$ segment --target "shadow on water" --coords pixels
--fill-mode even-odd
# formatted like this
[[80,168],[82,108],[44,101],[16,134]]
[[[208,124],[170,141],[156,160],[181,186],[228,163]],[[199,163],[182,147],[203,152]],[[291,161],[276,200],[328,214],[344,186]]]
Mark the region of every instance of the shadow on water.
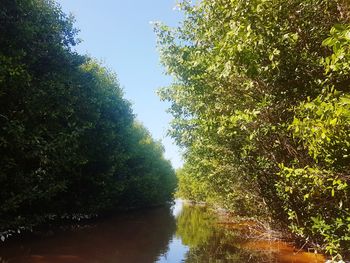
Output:
[[166,207],[154,209],[132,212],[114,217],[95,224],[86,226],[80,229],[61,231],[49,236],[37,236],[21,241],[10,242],[2,248],[0,244],[0,263],[78,263],[82,262],[87,263],[112,263],[119,262],[126,263],[155,262],[160,255],[167,251],[168,245],[176,228],[176,223],[170,209]]
[[247,238],[242,234],[244,227],[225,227],[218,223],[218,218],[204,207],[184,205],[178,200],[173,208],[166,207],[127,213],[103,220],[93,225],[87,225],[82,228],[71,230],[61,230],[48,236],[35,236],[25,239],[11,242],[0,245],[0,263],[76,263],[80,262],[91,263],[150,263],[154,262],[161,263],[176,263],[183,262],[190,263],[213,262],[265,262],[288,263],[316,263],[325,261],[322,256],[304,252],[296,252],[295,247],[280,241],[266,241]]

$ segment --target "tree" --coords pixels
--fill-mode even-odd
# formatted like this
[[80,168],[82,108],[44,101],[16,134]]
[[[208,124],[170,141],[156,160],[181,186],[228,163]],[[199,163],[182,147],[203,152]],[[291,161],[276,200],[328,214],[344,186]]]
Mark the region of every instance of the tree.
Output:
[[[129,102],[125,99],[115,74],[89,57],[80,55],[70,49],[77,44],[76,35],[78,31],[73,26],[73,18],[64,14],[59,6],[52,0],[5,0],[0,3],[0,79],[0,186],[0,237],[2,231],[19,227],[36,225],[49,219],[71,214],[93,214],[140,206],[148,206],[163,203],[170,200],[176,185],[174,172],[169,162],[164,159],[160,143],[154,141],[144,127],[136,122]],[[134,159],[141,159],[141,163],[135,164]]]
[[[349,164],[347,152],[348,132],[348,113],[349,79],[343,68],[347,68],[348,47],[345,26],[349,21],[349,5],[344,1],[311,0],[267,1],[257,0],[251,1],[205,0],[193,5],[184,0],[180,5],[186,16],[180,27],[171,28],[159,23],[156,28],[162,62],[168,73],[174,77],[174,84],[159,91],[161,99],[171,101],[170,111],[174,117],[170,133],[179,145],[185,148],[185,169],[179,174],[180,190],[187,186],[181,186],[182,182],[194,181],[200,186],[207,185],[203,191],[207,200],[246,215],[272,217],[305,239],[313,239],[334,255],[348,246],[349,232],[347,220],[349,216]],[[329,230],[326,234],[319,222],[323,222]],[[329,41],[330,32],[336,38]],[[320,123],[325,127],[319,133]],[[192,192],[194,197],[202,196]],[[315,220],[318,215],[322,220]],[[336,126],[336,132],[331,131]]]

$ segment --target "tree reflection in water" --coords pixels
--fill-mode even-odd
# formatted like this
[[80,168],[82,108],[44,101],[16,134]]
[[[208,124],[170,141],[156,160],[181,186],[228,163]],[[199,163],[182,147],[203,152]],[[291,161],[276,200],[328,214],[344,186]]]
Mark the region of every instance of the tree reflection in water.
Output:
[[134,211],[123,214],[119,214],[112,218],[102,220],[94,224],[86,225],[81,228],[70,230],[56,230],[49,235],[45,234],[32,236],[26,239],[11,241],[0,247],[0,263],[113,263],[117,262],[126,263],[152,263],[156,261],[160,254],[164,254],[168,249],[168,245],[175,231],[176,227],[175,220],[168,206],[162,208]]
[[296,253],[297,249],[289,244],[279,241],[256,240],[247,238],[244,234],[244,229],[228,229],[218,224],[218,221],[214,214],[205,207],[188,205],[184,205],[182,210],[177,219],[177,225],[176,236],[182,240],[183,244],[187,245],[189,249],[184,258],[183,262],[189,263],[208,262],[260,262],[293,263],[319,263],[325,261],[323,256],[310,253],[302,252]]
[[217,217],[205,207],[185,205],[181,208],[182,203],[178,200],[172,212],[169,207],[165,207],[131,212],[117,215],[115,217],[98,221],[94,224],[86,225],[77,229],[50,231],[46,233],[8,242],[0,246],[0,263],[114,263],[118,262],[125,263],[178,263],[182,262],[191,263],[199,263],[252,262],[299,263],[317,263],[325,261],[323,257],[304,252],[294,253],[295,248],[283,242],[270,242],[244,237],[244,224],[237,228],[232,225],[228,228],[218,223]]

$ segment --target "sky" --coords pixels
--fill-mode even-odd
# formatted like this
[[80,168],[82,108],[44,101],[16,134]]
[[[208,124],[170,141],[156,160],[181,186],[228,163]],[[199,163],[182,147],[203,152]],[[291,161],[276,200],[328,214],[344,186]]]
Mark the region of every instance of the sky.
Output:
[[172,139],[166,136],[167,131],[171,117],[166,111],[168,104],[160,101],[156,93],[156,89],[171,84],[171,78],[165,75],[159,60],[159,54],[156,47],[156,38],[151,21],[161,21],[170,26],[176,26],[181,19],[182,15],[178,10],[174,10],[176,0],[88,0],[55,0],[61,5],[64,12],[73,14],[76,20],[75,26],[80,30],[78,37],[83,40],[76,48],[77,52],[89,55],[101,61],[106,66],[117,73],[119,81],[125,93],[125,98],[132,102],[134,112],[139,120],[151,133],[154,139],[161,139],[165,149],[165,157],[171,161],[174,168],[179,168],[182,164],[179,148],[174,144]]

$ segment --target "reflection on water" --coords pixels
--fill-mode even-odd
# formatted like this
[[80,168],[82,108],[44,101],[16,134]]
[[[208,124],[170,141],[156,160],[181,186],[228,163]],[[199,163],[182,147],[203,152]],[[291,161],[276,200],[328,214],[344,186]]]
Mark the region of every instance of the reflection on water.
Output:
[[155,262],[159,256],[167,251],[168,243],[176,229],[176,222],[169,208],[158,208],[156,209],[133,212],[111,218],[87,227],[80,229],[65,231],[60,231],[50,236],[33,237],[19,242],[11,242],[3,248],[0,248],[0,255],[3,259],[2,263],[62,263],[76,263],[80,262],[95,263],[113,263],[118,262],[125,263]]
[[296,253],[295,248],[283,242],[269,242],[243,237],[244,227],[240,226],[226,227],[218,223],[217,218],[204,207],[194,206],[184,206],[178,200],[173,208],[166,207],[129,213],[116,216],[98,223],[73,230],[59,230],[49,235],[32,236],[20,241],[13,241],[0,245],[0,263],[76,263],[80,262],[93,263],[133,263],[163,263],[167,262],[171,263],[230,262],[265,262],[288,263],[313,263],[324,262],[324,257],[304,252]]
[[160,263],[175,263],[184,262],[184,257],[189,250],[187,246],[183,244],[182,240],[179,238],[174,237],[169,244],[168,249],[168,251],[159,257],[159,259],[155,262]]
[[252,222],[248,222],[237,224],[231,224],[225,225],[221,223],[216,216],[204,207],[194,206],[187,206],[185,205],[176,220],[177,222],[176,236],[182,240],[182,242],[190,248],[184,257],[184,262],[188,263],[209,262],[265,262],[288,263],[314,263],[325,262],[324,256],[320,255],[299,251],[290,244],[280,241],[270,241],[248,237],[247,232],[248,227],[252,226]]

